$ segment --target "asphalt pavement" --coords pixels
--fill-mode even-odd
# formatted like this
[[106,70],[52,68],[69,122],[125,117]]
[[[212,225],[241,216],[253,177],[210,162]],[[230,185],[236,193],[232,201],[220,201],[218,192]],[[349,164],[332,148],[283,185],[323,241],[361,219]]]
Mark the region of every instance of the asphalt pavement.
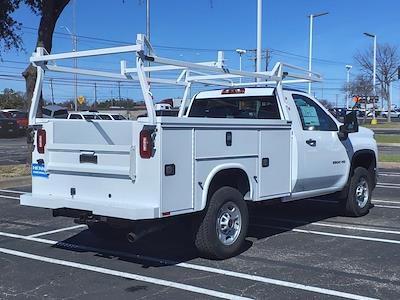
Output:
[[10,165],[26,163],[28,155],[27,141],[26,137],[20,137],[16,138],[0,138],[0,165]]
[[0,192],[0,299],[55,299],[68,298],[91,299],[204,299],[222,298],[231,299],[400,299],[400,170],[380,170],[379,183],[373,195],[373,207],[368,215],[360,218],[342,217],[336,200],[328,197],[275,205],[257,205],[251,209],[251,224],[245,247],[239,256],[222,261],[213,261],[200,258],[193,246],[187,228],[178,223],[131,244],[117,233],[104,240],[90,233],[85,226],[78,226],[67,218],[53,218],[49,210],[20,206],[18,201],[20,193],[31,190],[29,186]]

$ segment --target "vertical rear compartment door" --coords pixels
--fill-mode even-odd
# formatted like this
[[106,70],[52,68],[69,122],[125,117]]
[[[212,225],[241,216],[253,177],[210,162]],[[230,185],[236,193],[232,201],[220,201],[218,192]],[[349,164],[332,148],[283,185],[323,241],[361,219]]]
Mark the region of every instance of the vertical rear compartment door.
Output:
[[272,129],[270,130],[263,130],[259,131],[260,146],[259,153],[259,184],[258,194],[259,198],[274,197],[274,196],[278,197],[290,193],[291,171],[290,167],[291,165],[291,129]]

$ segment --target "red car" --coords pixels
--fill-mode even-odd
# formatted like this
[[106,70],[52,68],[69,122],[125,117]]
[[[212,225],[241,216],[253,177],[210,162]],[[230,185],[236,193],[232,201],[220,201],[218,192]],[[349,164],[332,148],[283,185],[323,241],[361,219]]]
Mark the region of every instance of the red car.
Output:
[[21,134],[25,133],[27,128],[28,128],[28,113],[19,110],[11,109],[6,109],[1,111],[8,117],[12,119],[15,119],[18,125],[19,131]]

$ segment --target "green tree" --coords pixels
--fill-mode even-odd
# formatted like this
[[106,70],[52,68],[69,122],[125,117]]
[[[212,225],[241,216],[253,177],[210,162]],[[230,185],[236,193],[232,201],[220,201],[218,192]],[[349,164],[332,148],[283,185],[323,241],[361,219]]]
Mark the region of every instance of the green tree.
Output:
[[24,96],[21,92],[17,92],[11,89],[4,89],[3,93],[0,94],[0,108],[3,109],[17,109],[26,110],[27,108],[26,101]]

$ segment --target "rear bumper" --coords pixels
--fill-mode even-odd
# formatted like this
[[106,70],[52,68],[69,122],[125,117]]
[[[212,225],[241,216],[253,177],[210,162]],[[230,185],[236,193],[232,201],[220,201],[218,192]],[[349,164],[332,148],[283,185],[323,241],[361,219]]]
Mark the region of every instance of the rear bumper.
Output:
[[94,215],[119,218],[133,220],[154,219],[160,217],[160,209],[157,207],[141,205],[140,206],[136,203],[135,205],[129,204],[125,202],[108,202],[98,203],[88,199],[66,198],[44,195],[33,195],[29,193],[21,195],[20,200],[21,205],[44,208],[53,209],[68,208],[89,211]]

